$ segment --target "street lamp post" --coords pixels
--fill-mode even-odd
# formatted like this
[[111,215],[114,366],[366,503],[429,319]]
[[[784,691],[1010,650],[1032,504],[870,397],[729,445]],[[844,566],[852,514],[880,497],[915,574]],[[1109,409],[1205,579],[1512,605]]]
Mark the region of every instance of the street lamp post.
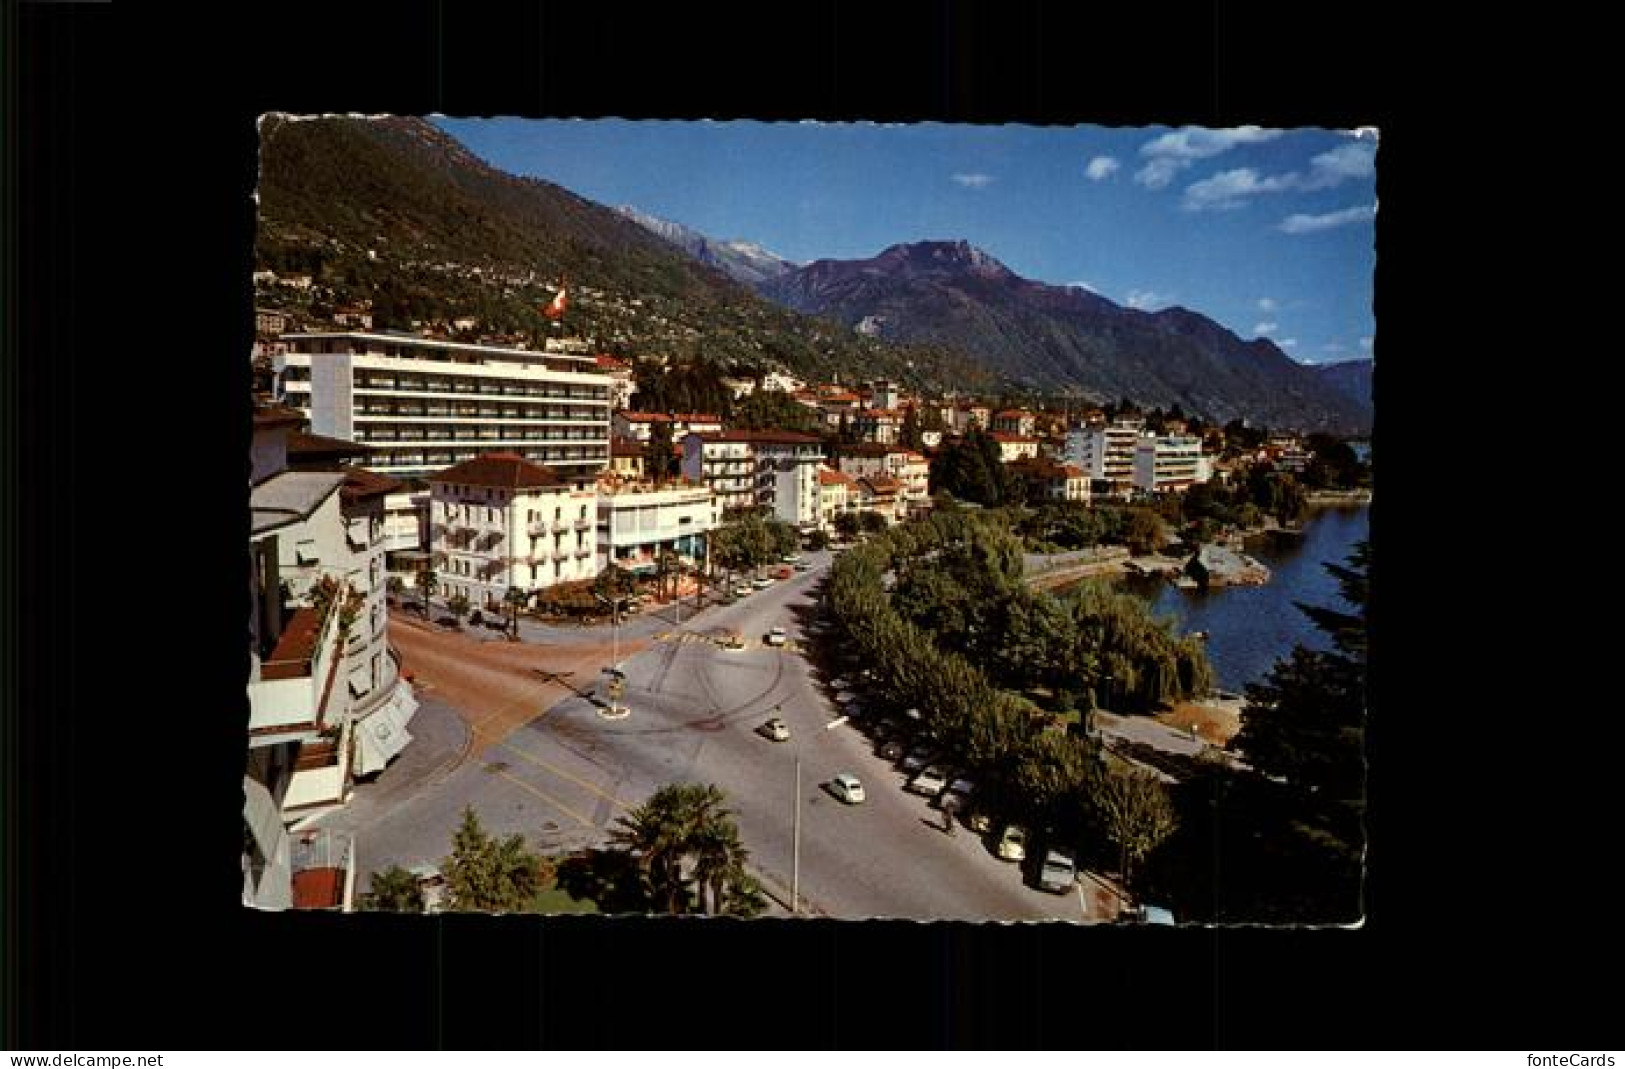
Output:
[[795,789],[793,853],[792,900],[792,914],[799,914],[799,849],[801,800],[801,763],[798,754],[795,759]]

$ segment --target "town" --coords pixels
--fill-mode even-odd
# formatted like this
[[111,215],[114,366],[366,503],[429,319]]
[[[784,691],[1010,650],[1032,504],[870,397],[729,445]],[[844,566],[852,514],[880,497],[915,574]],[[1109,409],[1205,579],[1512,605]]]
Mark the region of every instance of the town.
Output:
[[[933,394],[890,380],[809,382],[782,367],[604,354],[587,338],[490,334],[474,316],[376,330],[367,303],[334,307],[324,318],[283,297],[310,288],[310,277],[257,273],[251,553],[254,599],[242,900],[266,908],[728,913],[868,917],[1173,921],[1174,911],[1137,893],[1135,871],[1174,827],[1167,790],[1193,761],[1232,765],[1239,696],[1218,691],[1196,637],[1172,635],[1119,596],[1099,593],[1090,618],[1145,637],[1090,646],[1042,591],[1102,575],[1159,575],[1190,588],[1269,582],[1269,569],[1245,553],[1243,536],[1295,530],[1311,500],[1368,499],[1369,468],[1342,438],[1205,422],[1185,412],[1069,397]],[[988,624],[1027,643],[991,643],[975,622],[991,602],[1026,609],[1035,621]],[[1098,781],[1099,843],[1062,799]],[[704,395],[721,401],[706,412],[677,407]],[[967,577],[968,546],[991,579]],[[1064,671],[1062,648],[1089,653]]]

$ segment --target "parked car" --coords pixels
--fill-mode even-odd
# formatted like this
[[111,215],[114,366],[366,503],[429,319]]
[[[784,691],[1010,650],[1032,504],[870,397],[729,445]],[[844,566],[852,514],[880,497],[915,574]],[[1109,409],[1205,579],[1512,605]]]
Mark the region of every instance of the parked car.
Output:
[[795,572],[806,572],[811,570],[813,566],[811,563],[804,561],[798,561],[793,565]]
[[1001,834],[995,849],[996,855],[1003,860],[1019,862],[1025,859],[1027,834],[1025,829],[1018,825],[1007,825]]
[[936,759],[933,751],[922,749],[917,749],[908,753],[904,758],[900,767],[905,774],[912,775],[922,770],[929,765]]
[[975,790],[975,785],[973,781],[965,777],[957,777],[951,781],[942,797],[942,805],[946,808],[951,808],[963,810],[968,809],[971,798]]
[[787,635],[784,627],[772,627],[765,637],[765,643],[770,646],[785,646],[787,639]]
[[895,762],[904,755],[905,748],[902,740],[893,738],[882,742],[877,751],[878,755],[885,760]]
[[1059,847],[1052,847],[1047,851],[1038,875],[1038,885],[1041,889],[1054,893],[1064,893],[1072,887],[1076,880],[1076,859],[1069,850]]
[[758,590],[767,588],[772,585],[774,580],[768,576],[759,576],[751,581],[751,586]]
[[830,788],[837,798],[848,804],[861,804],[865,799],[865,794],[863,786],[856,776],[849,773],[842,773],[837,775],[830,781]]
[[748,597],[753,591],[753,586],[745,584],[740,584],[733,589],[733,595],[738,598]]
[[772,717],[758,727],[757,731],[765,737],[777,742],[789,740],[790,735],[788,727],[780,717]]
[[934,798],[943,791],[947,784],[947,772],[939,766],[932,765],[922,770],[911,779],[905,788],[910,792]]
[[801,561],[800,555],[796,553],[789,553],[781,556],[781,563],[793,565]]
[[979,834],[987,834],[992,828],[992,818],[988,813],[980,809],[972,809],[966,818],[967,826],[973,831]]

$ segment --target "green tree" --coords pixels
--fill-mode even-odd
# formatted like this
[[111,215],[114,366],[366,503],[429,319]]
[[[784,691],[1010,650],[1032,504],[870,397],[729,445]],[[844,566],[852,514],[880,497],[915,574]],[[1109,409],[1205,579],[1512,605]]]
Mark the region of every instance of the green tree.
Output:
[[518,587],[509,587],[505,593],[504,599],[510,610],[510,633],[514,638],[518,638],[518,623],[519,613],[529,601],[530,593]]
[[811,532],[808,537],[807,542],[809,550],[814,551],[819,551],[828,548],[830,539],[828,533],[820,528]]
[[459,591],[450,596],[447,600],[447,608],[454,619],[460,623],[469,612],[471,607],[470,599]]
[[1368,542],[1357,545],[1346,566],[1325,565],[1339,580],[1344,599],[1356,608],[1353,613],[1322,607],[1298,605],[1334,643],[1334,650],[1324,651],[1298,646],[1260,682],[1248,686],[1242,726],[1232,745],[1257,772],[1282,780],[1294,791],[1338,808],[1359,810],[1363,799],[1366,655],[1366,607],[1368,596],[1370,553]]
[[859,530],[865,533],[881,533],[887,530],[888,524],[882,515],[872,510],[862,510],[857,515]]
[[365,911],[421,913],[425,904],[420,884],[414,875],[398,865],[392,865],[388,869],[372,874],[369,891],[360,898],[360,908]]
[[638,866],[650,903],[670,914],[705,912],[752,916],[766,906],[756,882],[747,871],[748,856],[721,790],[712,785],[672,784],[658,789],[648,800],[617,820],[610,841],[627,852]]
[[525,849],[523,837],[517,833],[500,840],[494,839],[486,833],[472,807],[465,807],[463,818],[454,836],[452,853],[440,866],[446,880],[451,908],[459,911],[518,912],[526,908],[541,884],[541,859]]
[[1094,780],[1091,804],[1104,831],[1119,850],[1119,868],[1125,887],[1131,883],[1134,867],[1174,832],[1178,825],[1178,815],[1164,787],[1155,775],[1145,769],[1112,767]]
[[651,426],[650,438],[644,447],[645,474],[656,483],[663,483],[677,476],[680,469],[680,463],[673,437],[672,423],[667,420],[655,420]]
[[438,574],[432,566],[427,565],[418,571],[416,578],[419,591],[422,597],[423,610],[425,618],[429,617],[431,596],[438,591],[440,584]]
[[837,535],[842,541],[849,542],[854,540],[859,533],[861,524],[857,512],[843,512],[837,514],[834,518],[833,524]]
[[1167,542],[1166,526],[1161,516],[1149,509],[1139,508],[1129,510],[1123,538],[1131,553],[1138,556],[1160,551]]
[[898,443],[909,449],[918,451],[923,448],[922,430],[921,421],[915,408],[911,405],[906,410],[905,416],[899,431]]

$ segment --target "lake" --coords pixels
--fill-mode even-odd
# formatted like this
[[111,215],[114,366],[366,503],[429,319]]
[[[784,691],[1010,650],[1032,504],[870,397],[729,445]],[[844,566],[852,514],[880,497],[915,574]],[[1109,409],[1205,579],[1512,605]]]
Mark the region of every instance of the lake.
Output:
[[1250,541],[1246,552],[1271,568],[1271,582],[1258,587],[1226,587],[1207,592],[1180,589],[1159,579],[1123,579],[1125,587],[1150,598],[1157,615],[1175,617],[1181,632],[1206,631],[1209,656],[1223,690],[1239,692],[1246,683],[1257,681],[1296,645],[1329,650],[1332,644],[1293,603],[1298,602],[1347,610],[1353,608],[1341,598],[1338,581],[1322,567],[1323,563],[1345,563],[1356,542],[1369,539],[1369,507],[1317,507],[1305,521],[1302,538]]

